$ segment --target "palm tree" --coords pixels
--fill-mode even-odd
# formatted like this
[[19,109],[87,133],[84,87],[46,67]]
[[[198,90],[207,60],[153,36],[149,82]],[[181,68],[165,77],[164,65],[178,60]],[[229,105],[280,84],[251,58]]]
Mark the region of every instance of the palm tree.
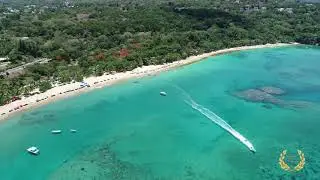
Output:
[[0,96],[0,103],[1,105],[5,104],[8,100],[10,100],[11,97],[9,93],[10,93],[10,89],[8,84],[6,83],[2,83],[0,87],[0,93],[1,91]]

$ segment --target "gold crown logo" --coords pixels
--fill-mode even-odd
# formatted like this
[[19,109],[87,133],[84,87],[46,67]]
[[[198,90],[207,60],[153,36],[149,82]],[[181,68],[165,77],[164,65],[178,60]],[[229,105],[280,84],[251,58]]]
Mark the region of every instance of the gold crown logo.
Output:
[[305,160],[304,153],[300,150],[297,151],[299,155],[300,160],[298,164],[293,168],[292,168],[287,164],[286,163],[284,160],[285,160],[285,155],[286,157],[287,150],[284,150],[280,155],[279,160],[279,164],[282,169],[286,171],[295,171],[295,172],[299,171],[303,169],[305,164]]

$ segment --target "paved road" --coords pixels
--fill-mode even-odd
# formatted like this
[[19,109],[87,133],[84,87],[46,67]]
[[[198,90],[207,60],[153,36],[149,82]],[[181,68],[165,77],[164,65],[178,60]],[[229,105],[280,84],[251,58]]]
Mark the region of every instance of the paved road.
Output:
[[0,75],[6,75],[7,73],[11,74],[15,74],[23,71],[25,67],[38,63],[47,63],[52,59],[42,58],[37,60],[36,60],[32,62],[28,63],[25,64],[14,68],[12,68],[0,73]]

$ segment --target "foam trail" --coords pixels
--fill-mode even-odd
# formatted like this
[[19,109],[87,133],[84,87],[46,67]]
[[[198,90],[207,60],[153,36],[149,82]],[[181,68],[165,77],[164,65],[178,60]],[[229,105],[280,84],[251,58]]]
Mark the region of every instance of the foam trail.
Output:
[[250,151],[255,152],[257,152],[256,151],[252,143],[248,140],[242,135],[234,129],[225,121],[220,117],[208,109],[199,104],[195,102],[189,94],[181,88],[177,86],[174,86],[178,89],[182,91],[184,95],[184,96],[188,99],[184,101],[194,109],[198,111],[209,119],[211,120],[222,128],[229,132],[232,135],[246,146],[247,146]]

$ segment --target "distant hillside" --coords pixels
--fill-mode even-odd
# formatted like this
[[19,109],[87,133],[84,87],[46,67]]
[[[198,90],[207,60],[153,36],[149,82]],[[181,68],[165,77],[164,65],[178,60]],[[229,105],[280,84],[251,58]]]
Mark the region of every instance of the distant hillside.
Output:
[[[1,3],[7,4],[15,6],[28,5],[34,4],[35,5],[46,5],[61,4],[67,2],[74,4],[85,3],[97,3],[101,4],[110,3],[129,4],[127,3],[149,4],[168,2],[172,0],[0,0],[0,4]],[[178,1],[187,2],[190,0],[175,0],[175,2],[180,2]]]
[[320,3],[320,0],[297,0],[297,2],[302,3]]
[[63,1],[65,0],[0,0],[0,3],[3,3],[15,6],[24,5],[32,5],[30,4],[43,5],[57,3],[65,2]]

